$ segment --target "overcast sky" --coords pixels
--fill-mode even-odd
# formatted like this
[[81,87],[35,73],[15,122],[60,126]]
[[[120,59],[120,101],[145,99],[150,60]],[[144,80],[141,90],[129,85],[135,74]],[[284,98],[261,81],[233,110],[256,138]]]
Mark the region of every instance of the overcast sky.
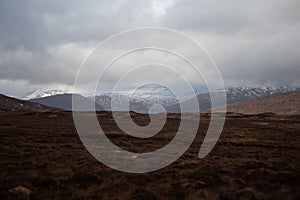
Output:
[[[277,85],[300,86],[300,0],[229,0],[225,1],[173,0],[154,0],[84,1],[72,1],[54,0],[50,1],[30,0],[25,1],[7,0],[1,0],[0,5],[0,93],[21,97],[26,93],[35,89],[60,89],[66,91],[71,91],[76,73],[81,63],[96,45],[110,36],[119,32],[134,28],[148,26],[165,27],[179,31],[195,39],[204,46],[219,68],[226,85]],[[123,62],[111,69],[106,79],[107,83],[103,91],[108,88],[118,73],[126,73],[119,69]],[[142,56],[137,54],[124,60],[129,67],[132,60],[146,59]],[[84,94],[89,94],[87,82],[80,92]],[[193,79],[192,72],[185,68],[186,77]],[[152,54],[152,56],[163,59],[168,59],[167,56]],[[124,88],[134,86],[133,82],[124,84]],[[120,50],[117,44],[112,47],[112,51]],[[159,73],[154,76],[161,74],[161,78],[167,79],[166,74]],[[190,49],[186,52],[197,56]],[[184,46],[183,44],[174,42],[174,44]],[[170,81],[174,81],[174,77],[170,76]],[[197,85],[197,81],[193,80],[193,84]]]

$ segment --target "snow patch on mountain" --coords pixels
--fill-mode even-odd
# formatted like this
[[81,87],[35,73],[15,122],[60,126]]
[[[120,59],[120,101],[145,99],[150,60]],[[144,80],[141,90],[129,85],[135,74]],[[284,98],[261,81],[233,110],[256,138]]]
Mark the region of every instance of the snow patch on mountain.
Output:
[[231,101],[235,101],[233,102],[244,100],[252,99],[270,95],[275,94],[280,94],[295,91],[299,89],[297,88],[284,86],[276,87],[243,87],[239,86],[241,87],[231,87],[226,90],[226,94],[228,103],[231,103]]
[[113,104],[113,110],[117,110],[121,111],[130,110],[143,113],[148,112],[149,108],[156,104],[158,104],[164,107],[172,105],[177,104],[190,98],[198,94],[193,93],[191,94],[177,94],[178,98],[169,88],[165,87],[158,84],[148,84],[148,85],[135,89],[125,90],[121,91],[117,91],[113,93],[108,93],[96,96],[95,97],[95,102],[97,103],[107,110],[111,110],[111,104]]
[[52,96],[62,94],[66,93],[65,92],[61,90],[49,90],[45,91],[41,89],[39,89],[32,91],[25,95],[22,99],[25,100],[35,99],[40,98]]

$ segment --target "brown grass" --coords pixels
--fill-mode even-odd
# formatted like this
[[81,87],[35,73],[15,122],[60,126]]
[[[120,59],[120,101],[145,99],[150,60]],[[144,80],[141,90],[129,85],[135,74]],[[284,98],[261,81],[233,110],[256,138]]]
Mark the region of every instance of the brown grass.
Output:
[[[93,158],[82,145],[74,127],[71,113],[61,111],[56,118],[49,118],[49,114],[32,114],[22,115],[0,114],[0,193],[1,199],[8,199],[8,192],[11,188],[21,185],[28,188],[32,191],[32,199],[300,199],[300,157],[299,153],[300,147],[300,116],[254,115],[248,116],[231,114],[227,117],[224,130],[218,143],[210,154],[203,159],[198,159],[197,155],[209,122],[209,115],[201,117],[201,126],[197,138],[187,152],[178,160],[169,166],[158,171],[144,174],[131,174],[116,171],[102,164]],[[165,145],[173,138],[178,126],[179,120],[178,115],[170,115],[165,128],[157,135],[150,139],[134,139],[125,135],[115,125],[109,113],[100,113],[99,120],[113,142],[128,150],[139,152],[148,152]],[[137,123],[146,123],[148,117],[135,114],[134,117]]]

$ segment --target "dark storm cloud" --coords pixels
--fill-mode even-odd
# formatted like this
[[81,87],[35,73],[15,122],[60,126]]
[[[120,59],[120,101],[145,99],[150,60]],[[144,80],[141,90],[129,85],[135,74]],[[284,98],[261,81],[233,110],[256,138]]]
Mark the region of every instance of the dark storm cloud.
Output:
[[29,85],[39,86],[56,85],[72,85],[76,71],[81,62],[94,46],[112,34],[135,27],[146,26],[159,26],[171,28],[186,33],[204,45],[218,65],[226,83],[245,82],[251,82],[261,84],[275,84],[300,85],[300,59],[298,55],[300,51],[300,3],[296,0],[232,1],[234,0],[222,1],[173,0],[163,1],[129,1],[125,0],[115,1],[58,1],[43,1],[33,0],[21,1],[8,0],[0,2],[0,80],[2,80],[1,91],[6,83],[11,84],[14,79],[24,81]]

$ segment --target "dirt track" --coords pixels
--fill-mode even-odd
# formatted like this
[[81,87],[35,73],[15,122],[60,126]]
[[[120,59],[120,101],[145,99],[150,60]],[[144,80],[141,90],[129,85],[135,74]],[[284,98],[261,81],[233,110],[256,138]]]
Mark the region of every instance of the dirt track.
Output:
[[[71,113],[67,112],[62,112],[51,117],[50,113],[30,114],[16,114],[0,113],[0,195],[1,199],[8,199],[8,191],[15,186],[22,185],[32,190],[32,199],[202,199],[300,199],[300,116],[283,116],[269,115],[245,116],[232,114],[227,117],[224,130],[219,141],[211,153],[202,160],[197,157],[205,131],[209,122],[209,116],[202,116],[201,121],[201,128],[195,141],[186,153],[177,161],[164,169],[154,172],[143,174],[132,174],[116,171],[102,164],[92,157],[83,146],[75,130]],[[113,142],[125,149],[136,152],[143,152],[152,151],[165,145],[171,140],[177,129],[179,121],[178,115],[170,115],[166,125],[162,132],[151,139],[144,140],[130,138],[120,132],[113,122],[109,113],[101,113],[99,120]],[[140,124],[146,124],[148,120],[147,116],[133,114],[133,118]]]

